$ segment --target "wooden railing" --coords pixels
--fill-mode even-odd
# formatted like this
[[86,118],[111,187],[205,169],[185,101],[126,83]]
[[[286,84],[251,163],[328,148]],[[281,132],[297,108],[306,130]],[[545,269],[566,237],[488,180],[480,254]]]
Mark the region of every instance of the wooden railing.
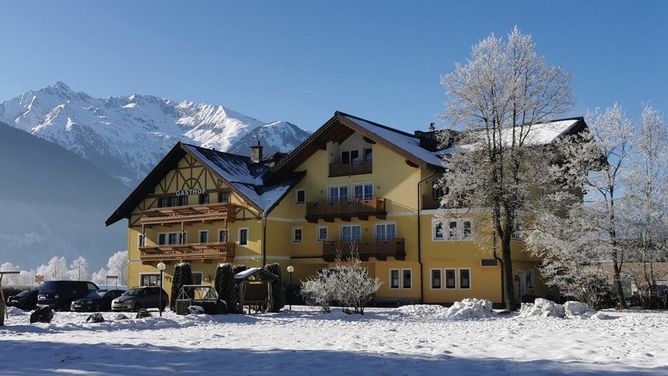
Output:
[[237,205],[226,203],[214,203],[210,204],[183,206],[156,208],[149,209],[141,212],[140,224],[149,226],[154,225],[162,225],[166,223],[187,222],[202,222],[224,220],[231,222],[235,220]]
[[140,255],[140,260],[144,262],[173,261],[190,260],[218,260],[226,262],[232,262],[235,255],[236,243],[216,242],[214,243],[197,243],[175,244],[169,244],[139,247]]
[[366,261],[370,257],[374,257],[380,260],[386,260],[388,256],[393,257],[397,260],[405,260],[405,248],[404,239],[394,239],[392,240],[371,240],[345,241],[341,240],[337,241],[327,241],[323,242],[323,259],[327,261],[334,261],[337,257],[348,258],[351,256],[351,252],[357,253],[360,259]]
[[306,219],[310,222],[317,222],[318,218],[330,221],[339,218],[347,220],[353,217],[357,217],[361,219],[366,219],[370,216],[376,216],[383,219],[386,215],[386,207],[384,199],[373,198],[366,200],[356,200],[337,202],[330,202],[326,201],[316,202],[308,202],[306,208]]
[[372,160],[363,161],[350,163],[331,163],[329,166],[329,177],[346,176],[352,175],[367,174],[372,173]]

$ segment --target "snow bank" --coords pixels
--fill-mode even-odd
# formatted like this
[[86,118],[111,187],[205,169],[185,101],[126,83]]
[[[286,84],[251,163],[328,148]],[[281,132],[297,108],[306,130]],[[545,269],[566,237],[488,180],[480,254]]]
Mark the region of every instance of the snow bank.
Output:
[[576,301],[568,301],[563,305],[566,317],[579,317],[586,316],[586,317],[590,316],[595,312],[590,308],[588,304],[582,302]]
[[519,317],[529,317],[533,316],[550,317],[565,317],[565,311],[563,306],[552,301],[545,299],[541,298],[537,298],[533,303],[522,303],[519,313]]
[[402,315],[420,319],[451,320],[463,320],[487,318],[493,316],[491,300],[479,299],[472,298],[455,302],[451,307],[447,308],[437,305],[409,305],[400,307],[395,310]]

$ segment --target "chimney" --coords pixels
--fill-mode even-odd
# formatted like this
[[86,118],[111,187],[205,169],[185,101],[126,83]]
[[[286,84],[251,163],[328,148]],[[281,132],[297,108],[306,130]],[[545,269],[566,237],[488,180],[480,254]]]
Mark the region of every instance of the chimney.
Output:
[[259,140],[258,139],[257,144],[258,145],[251,146],[251,153],[250,157],[253,162],[258,163],[262,161],[263,159],[263,148],[261,145]]

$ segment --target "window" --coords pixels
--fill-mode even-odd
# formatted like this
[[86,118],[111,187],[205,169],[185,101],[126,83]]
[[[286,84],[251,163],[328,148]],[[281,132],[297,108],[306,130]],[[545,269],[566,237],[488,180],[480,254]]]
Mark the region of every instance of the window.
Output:
[[218,192],[218,202],[221,203],[228,203],[229,201],[229,192],[227,191],[222,191]]
[[158,286],[159,284],[159,280],[160,274],[140,274],[140,286]]
[[433,240],[439,240],[437,241],[446,240],[454,241],[467,240],[474,240],[473,222],[470,220],[466,220],[450,219],[452,220],[436,221],[432,222],[432,234]]
[[396,240],[396,223],[382,223],[375,225],[375,240],[383,240],[385,241],[390,240]]
[[358,184],[353,186],[354,198],[357,200],[368,200],[372,198],[373,194],[373,184],[369,183],[364,183],[366,184]]
[[169,233],[168,236],[168,244],[177,244],[178,242],[178,233]]
[[411,289],[412,287],[412,269],[402,269],[402,288],[405,289]]
[[482,259],[481,262],[481,266],[497,266],[498,264],[498,260],[496,259]]
[[363,160],[366,161],[371,161],[372,159],[372,149],[370,148],[364,148],[363,151]]
[[326,226],[319,226],[317,229],[317,240],[320,241],[327,241],[328,239],[328,227]]
[[346,241],[354,241],[361,240],[361,227],[358,225],[343,225],[341,228],[341,240]]
[[454,269],[445,269],[445,288],[448,289],[455,289],[456,287],[456,270]]
[[202,205],[203,204],[209,204],[209,194],[207,193],[203,193],[205,194],[200,194],[198,198],[198,203]]
[[228,236],[228,230],[226,229],[219,229],[218,232],[218,242],[224,243],[228,242],[229,237]]
[[515,223],[511,237],[514,240],[522,240],[524,237],[524,229],[521,223]]
[[442,273],[441,269],[432,269],[431,272],[431,288],[434,289],[441,289],[442,287]]
[[305,203],[305,191],[302,189],[296,191],[295,203],[297,204],[301,204]]
[[294,227],[292,230],[292,242],[295,243],[302,243],[303,239],[303,228],[301,227]]
[[187,232],[182,232],[178,233],[178,244],[186,244],[187,242]]
[[462,289],[470,289],[471,285],[470,273],[470,269],[459,269],[459,288]]
[[400,287],[400,270],[398,269],[390,269],[390,289],[399,289]]
[[203,230],[199,231],[199,243],[208,243],[208,231],[206,230]]
[[341,163],[344,164],[351,164],[351,163],[359,161],[359,151],[357,150],[352,150],[348,151],[343,151],[341,155]]
[[166,244],[166,235],[168,235],[164,233],[160,233],[158,236],[158,245],[162,245]]
[[329,201],[332,202],[343,202],[348,200],[348,186],[331,186],[333,187],[329,187]]
[[246,228],[240,228],[239,231],[239,245],[248,245],[248,229]]
[[145,246],[145,235],[143,234],[138,234],[137,241],[137,247],[141,247]]
[[535,288],[535,274],[533,270],[528,270],[526,273],[526,286],[531,289]]
[[203,272],[193,272],[191,273],[192,283],[194,285],[201,285],[203,281]]
[[433,232],[433,239],[436,240],[443,240],[444,238],[443,223],[441,222],[436,222],[434,223]]
[[172,206],[184,206],[188,205],[188,196],[179,196],[175,197],[175,205]]

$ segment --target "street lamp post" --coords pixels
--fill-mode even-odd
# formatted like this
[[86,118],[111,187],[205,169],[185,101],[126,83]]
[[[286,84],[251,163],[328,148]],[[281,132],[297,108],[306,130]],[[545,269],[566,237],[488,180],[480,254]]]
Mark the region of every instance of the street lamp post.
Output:
[[158,305],[159,311],[159,315],[161,318],[163,309],[162,302],[163,281],[163,273],[166,268],[166,267],[165,263],[161,261],[157,265],[157,267],[160,272],[160,290],[158,296],[159,294],[159,307]]
[[289,308],[290,312],[292,310],[291,306],[292,300],[293,291],[292,284],[292,274],[294,271],[294,267],[291,265],[290,265],[286,268],[289,275]]

